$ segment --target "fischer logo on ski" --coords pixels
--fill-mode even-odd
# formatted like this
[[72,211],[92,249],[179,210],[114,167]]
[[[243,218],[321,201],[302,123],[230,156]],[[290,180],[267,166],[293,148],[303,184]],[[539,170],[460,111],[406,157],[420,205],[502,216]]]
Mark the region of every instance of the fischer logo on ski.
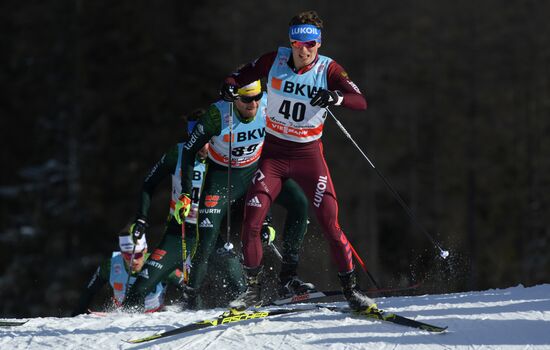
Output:
[[317,308],[295,308],[293,309],[282,309],[259,311],[240,311],[232,309],[223,313],[215,319],[200,321],[167,331],[142,338],[136,339],[128,340],[125,342],[136,344],[167,337],[178,334],[182,334],[209,327],[225,325],[247,320],[262,319],[269,317],[287,314],[317,310]]
[[263,318],[269,316],[269,312],[260,312],[246,313],[242,312],[244,313],[236,314],[224,317],[220,324],[224,324],[234,322],[242,321],[252,319]]

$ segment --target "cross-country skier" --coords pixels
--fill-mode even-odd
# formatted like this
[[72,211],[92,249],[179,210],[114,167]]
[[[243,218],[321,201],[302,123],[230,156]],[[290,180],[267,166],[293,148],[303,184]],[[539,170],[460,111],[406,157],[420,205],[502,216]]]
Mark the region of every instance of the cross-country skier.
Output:
[[262,270],[262,245],[260,239],[261,226],[267,211],[273,201],[277,199],[284,179],[294,179],[305,192],[328,241],[332,258],[338,269],[338,273],[345,296],[350,306],[355,309],[368,308],[375,303],[357,287],[351,247],[338,222],[338,206],[335,191],[323,153],[322,134],[327,107],[342,106],[357,110],[366,110],[366,100],[343,68],[331,58],[317,54],[321,45],[322,21],[314,10],[298,14],[292,18],[289,25],[290,48],[281,47],[276,51],[265,54],[225,79],[220,92],[225,101],[234,101],[239,98],[238,88],[266,76],[268,96],[265,145],[254,181],[247,193],[242,236],[245,269],[248,288],[229,305],[238,309],[261,304],[260,274]]
[[[187,197],[191,186],[191,173],[192,164],[187,160],[204,145],[209,143],[208,166],[202,195],[200,200],[198,225],[199,233],[199,242],[189,280],[189,291],[197,296],[206,291],[200,289],[206,276],[207,262],[215,251],[224,252],[215,248],[215,243],[219,236],[221,223],[227,212],[230,115],[232,112],[232,123],[231,158],[231,200],[234,207],[242,207],[247,189],[251,183],[262,181],[261,174],[256,172],[258,160],[263,147],[265,132],[266,97],[262,93],[260,81],[254,81],[236,91],[240,98],[234,103],[234,110],[229,102],[221,100],[211,105],[205,115],[199,120],[186,144],[183,155],[182,199],[178,204],[177,217],[187,201]],[[303,282],[297,275],[296,270],[298,263],[299,252],[307,227],[307,199],[294,181],[288,180],[282,186],[282,191],[277,202],[288,209],[283,237],[283,260],[280,275],[280,295],[288,295],[301,294],[314,289],[314,284]],[[245,285],[240,261],[237,267],[240,273],[228,277],[228,282],[235,285],[241,283],[241,288],[233,297],[244,291]],[[260,206],[256,198],[250,198],[247,205]]]
[[[185,238],[182,242],[182,225],[177,223],[173,215],[175,206],[181,192],[181,168],[182,151],[184,143],[178,143],[163,155],[160,159],[151,169],[144,181],[140,195],[138,213],[134,223],[130,229],[131,233],[138,236],[148,228],[148,214],[153,194],[160,183],[167,178],[171,178],[172,187],[170,205],[170,213],[167,219],[164,235],[161,242],[153,252],[150,259],[145,263],[144,274],[140,275],[130,289],[124,305],[126,307],[141,305],[143,299],[155,286],[175,269],[180,268],[184,270],[184,279],[186,283],[191,263],[191,259],[196,247],[198,205],[206,167],[205,161],[207,156],[208,144],[203,147],[195,154],[191,156],[192,172],[190,196],[191,200],[190,211],[185,220],[184,234]],[[229,274],[233,274],[231,266],[238,265],[238,261],[231,263],[222,258],[212,262],[210,270],[212,277],[221,281]],[[204,110],[194,110],[187,118],[188,134],[192,131],[197,117],[204,114]],[[223,247],[224,241],[219,239],[218,247]]]
[[[111,302],[106,305],[107,310],[114,308],[120,307],[125,298],[125,294],[128,288],[127,283],[133,284],[138,274],[142,272],[143,265],[148,258],[146,238],[144,234],[135,242],[126,230],[118,236],[119,240],[120,251],[112,252],[112,257],[101,264],[97,269],[81,295],[77,307],[73,310],[72,315],[73,316],[88,312],[88,308],[95,295],[105,284],[109,284],[113,294]],[[149,293],[143,298],[141,306],[145,312],[154,312],[162,309],[164,305],[164,297],[167,284],[175,285],[176,287],[181,289],[182,284],[182,270],[172,270],[163,281],[159,281]],[[127,278],[129,273],[131,274],[130,279]]]

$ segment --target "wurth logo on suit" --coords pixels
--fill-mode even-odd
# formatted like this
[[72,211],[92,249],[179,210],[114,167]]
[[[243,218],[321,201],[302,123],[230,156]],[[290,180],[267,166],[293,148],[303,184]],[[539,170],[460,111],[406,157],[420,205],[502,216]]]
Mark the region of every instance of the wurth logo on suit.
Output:
[[163,268],[163,264],[160,263],[155,261],[147,261],[147,265],[155,268],[161,270]]
[[199,214],[221,214],[221,209],[211,208],[202,208],[204,209],[199,209]]

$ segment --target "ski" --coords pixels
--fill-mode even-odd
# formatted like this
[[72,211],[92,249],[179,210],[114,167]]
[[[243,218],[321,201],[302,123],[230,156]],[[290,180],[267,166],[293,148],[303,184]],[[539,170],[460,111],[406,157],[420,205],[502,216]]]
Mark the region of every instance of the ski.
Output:
[[332,307],[328,307],[321,305],[317,305],[318,307],[327,309],[333,311],[347,313],[376,320],[390,322],[399,325],[424,330],[430,332],[440,333],[445,331],[448,327],[446,326],[443,327],[430,324],[419,321],[390,312],[385,311],[377,308],[371,308],[364,310],[358,311],[348,308]]
[[223,313],[215,319],[199,321],[167,331],[136,339],[126,340],[126,342],[134,344],[138,343],[142,343],[179,334],[186,333],[210,327],[219,326],[227,324],[249,320],[262,319],[274,316],[317,310],[317,308],[295,308],[293,309],[259,310],[253,311],[239,311],[232,309]]
[[28,320],[26,321],[8,321],[0,320],[0,327],[1,327],[20,326],[28,322]]
[[340,290],[335,290],[331,291],[318,291],[291,296],[286,298],[278,299],[273,301],[266,306],[272,305],[281,306],[281,305],[297,303],[304,302],[308,302],[319,299],[332,296],[338,296],[344,293]]
[[[313,301],[327,297],[338,296],[343,295],[343,292],[340,290],[332,290],[328,291],[318,291],[296,295],[290,296],[285,298],[277,299],[268,304],[267,306],[272,305],[278,306],[297,303],[301,303]],[[421,284],[421,282],[412,285],[404,287],[390,288],[378,288],[366,290],[367,293],[378,293],[399,292],[418,288]]]

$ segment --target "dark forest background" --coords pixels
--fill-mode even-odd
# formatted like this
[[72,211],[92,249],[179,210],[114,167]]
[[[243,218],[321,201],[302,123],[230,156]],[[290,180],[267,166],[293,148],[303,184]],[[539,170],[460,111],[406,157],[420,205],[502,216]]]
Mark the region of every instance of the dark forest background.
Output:
[[[87,281],[101,260],[117,248],[116,233],[136,214],[138,194],[145,174],[158,158],[184,134],[181,114],[214,102],[221,79],[239,65],[287,43],[287,23],[295,13],[315,8],[325,22],[321,53],[337,59],[366,96],[370,107],[363,113],[334,108],[336,115],[412,209],[419,220],[442,246],[451,251],[451,257],[443,262],[431,243],[413,224],[374,171],[332,121],[328,120],[324,137],[326,156],[339,197],[341,226],[381,286],[396,286],[425,281],[417,293],[454,292],[550,282],[550,138],[550,2],[541,0],[393,1],[130,1],[3,1],[0,5],[0,117],[2,168],[0,175],[0,316],[67,316]],[[324,289],[337,287],[336,271],[329,259],[322,235],[312,218],[302,258],[301,275]],[[149,243],[153,247],[161,238],[170,188],[169,181],[157,191],[150,220]],[[279,228],[285,211],[276,209],[275,218]],[[364,287],[370,287],[368,279],[359,271]]]

